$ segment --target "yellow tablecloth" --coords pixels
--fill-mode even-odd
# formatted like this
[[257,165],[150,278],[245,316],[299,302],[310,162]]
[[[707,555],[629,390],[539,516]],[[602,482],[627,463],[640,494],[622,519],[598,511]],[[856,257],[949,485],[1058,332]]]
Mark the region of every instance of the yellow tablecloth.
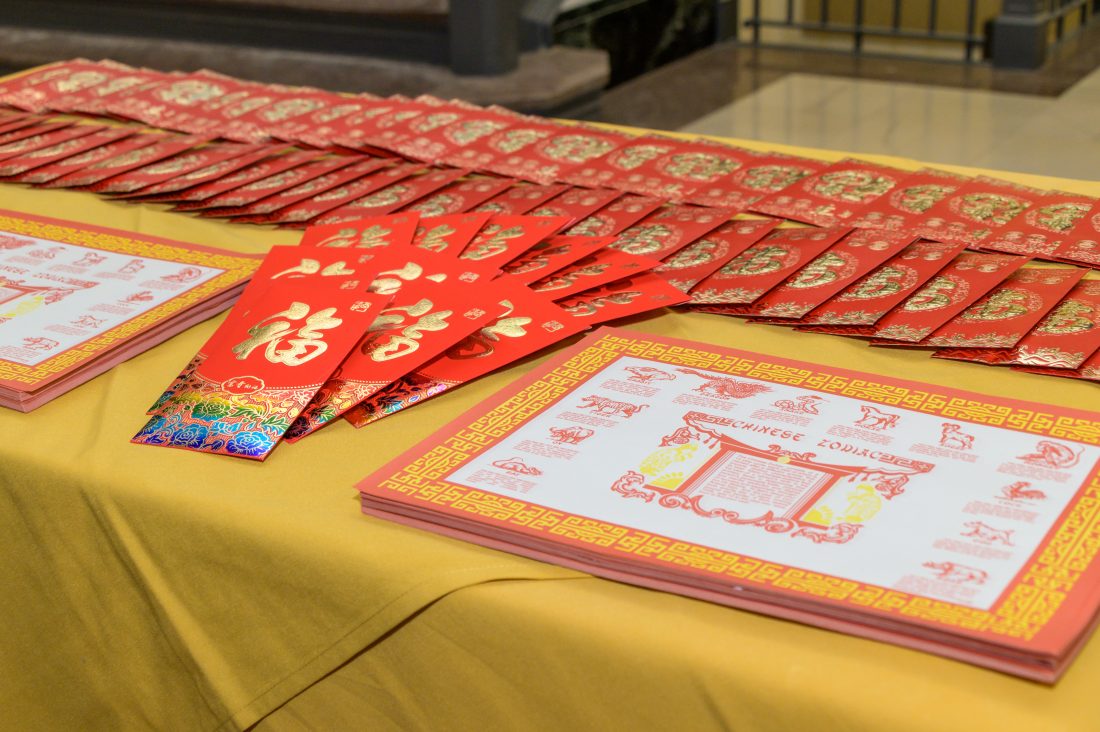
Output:
[[[1057,687],[1049,688],[929,655],[603,580],[362,516],[354,482],[531,368],[536,358],[357,431],[341,422],[295,445],[283,445],[265,464],[128,443],[145,421],[144,411],[221,321],[204,323],[27,415],[0,409],[0,523],[5,539],[0,557],[0,727],[7,729],[236,729],[260,722],[259,729],[430,728],[697,728],[853,730],[1088,730],[1100,727],[1094,701],[1100,670],[1100,642],[1092,642]],[[757,326],[713,315],[669,313],[624,324],[644,331],[999,394],[1100,411],[1098,386],[931,359],[927,355]],[[0,184],[0,207],[250,252],[296,242],[297,234],[214,222],[70,192],[45,192]],[[995,173],[1019,182],[1100,196],[1100,184]],[[797,154],[837,159],[841,153],[783,148]],[[886,164],[916,169],[918,162],[875,156]]]

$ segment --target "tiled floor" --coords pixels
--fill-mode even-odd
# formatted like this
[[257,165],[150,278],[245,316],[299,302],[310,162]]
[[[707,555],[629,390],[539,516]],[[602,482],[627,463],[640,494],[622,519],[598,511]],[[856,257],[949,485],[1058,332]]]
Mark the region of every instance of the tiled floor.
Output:
[[1100,179],[1100,69],[1055,98],[983,90],[819,76],[812,74],[791,74],[681,127],[681,131],[710,135],[747,138],[795,145],[905,156],[933,163],[949,163],[1092,180]]

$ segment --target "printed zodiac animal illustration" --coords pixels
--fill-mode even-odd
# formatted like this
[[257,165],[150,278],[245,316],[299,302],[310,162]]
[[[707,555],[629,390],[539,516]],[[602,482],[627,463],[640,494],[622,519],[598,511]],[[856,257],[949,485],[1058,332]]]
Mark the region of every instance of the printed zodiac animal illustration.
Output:
[[863,416],[855,421],[855,425],[863,428],[878,431],[883,431],[896,426],[900,418],[900,414],[885,412],[869,405],[861,405],[860,408]]
[[963,450],[968,450],[973,448],[974,436],[963,432],[960,425],[951,423],[942,423],[941,436],[939,441],[940,447]]
[[50,351],[60,345],[59,341],[42,337],[28,337],[23,339],[23,347],[30,350]]
[[1013,546],[1012,538],[1013,530],[1009,529],[997,529],[988,525],[981,521],[970,521],[963,524],[966,530],[960,533],[961,536],[974,539],[980,543],[987,544],[1000,543],[1007,546]]
[[984,584],[988,577],[988,573],[983,570],[948,561],[938,562],[929,562],[922,563],[922,566],[933,570],[936,579],[957,584],[973,583],[979,585]]
[[1036,452],[1017,457],[1023,462],[1033,465],[1052,468],[1067,468],[1075,466],[1080,458],[1080,453],[1065,445],[1050,441],[1044,440],[1037,443]]
[[581,403],[577,407],[592,409],[595,414],[610,416],[619,415],[628,419],[650,405],[644,404],[635,404],[619,401],[596,395],[591,395],[581,399]]
[[560,444],[578,444],[594,435],[595,431],[588,428],[577,426],[557,428],[550,428],[550,439]]
[[498,460],[490,463],[495,467],[517,474],[535,476],[542,475],[542,471],[537,468],[528,465],[519,458],[512,458],[510,459]]
[[817,408],[818,404],[825,401],[820,397],[815,395],[802,395],[793,400],[785,399],[780,399],[773,403],[773,406],[785,412],[819,415]]
[[739,380],[727,377],[721,377],[686,368],[677,368],[677,372],[697,376],[705,380],[704,384],[694,388],[695,391],[705,395],[722,399],[729,398],[747,398],[772,390],[769,386],[752,382]]
[[1046,498],[1046,494],[1042,490],[1031,488],[1031,483],[1026,481],[1018,481],[1001,488],[1002,497],[1011,500],[1041,500]]
[[656,381],[670,381],[676,378],[674,375],[660,369],[645,366],[637,367],[631,367],[629,366],[624,369],[632,374],[628,378],[628,380],[634,382],[646,384]]
[[793,538],[798,537],[808,538],[816,544],[825,543],[846,543],[856,536],[861,528],[860,524],[842,523],[837,523],[825,529],[803,526],[789,535]]

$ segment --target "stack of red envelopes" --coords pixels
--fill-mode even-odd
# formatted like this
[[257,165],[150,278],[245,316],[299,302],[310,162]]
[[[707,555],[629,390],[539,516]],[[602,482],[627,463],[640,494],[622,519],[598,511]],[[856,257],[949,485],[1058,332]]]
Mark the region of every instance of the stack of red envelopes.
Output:
[[[358,427],[493,371],[599,323],[685,302],[688,296],[653,271],[662,261],[626,251],[638,245],[640,235],[612,238],[557,234],[574,218],[485,213],[445,215],[424,219],[411,212],[311,227],[297,247],[273,247],[227,319],[149,410],[149,420],[133,442],[264,460],[282,439],[295,442],[343,416]],[[720,211],[700,218],[701,209],[682,221],[673,209],[667,231],[687,244],[723,221]]]
[[222,250],[70,222],[0,210],[0,406],[29,411],[228,307],[241,291],[258,264],[257,258]]

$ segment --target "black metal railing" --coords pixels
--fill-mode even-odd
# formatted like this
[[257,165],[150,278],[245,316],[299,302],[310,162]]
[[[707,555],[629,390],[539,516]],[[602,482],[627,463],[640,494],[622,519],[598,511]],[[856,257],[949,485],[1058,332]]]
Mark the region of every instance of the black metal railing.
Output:
[[[962,60],[969,63],[975,60],[975,51],[983,46],[986,37],[977,30],[977,0],[966,0],[966,23],[964,32],[944,30],[939,27],[940,3],[936,0],[926,0],[927,10],[925,21],[920,28],[902,24],[904,0],[890,0],[890,23],[886,25],[869,25],[865,23],[866,0],[855,0],[851,22],[837,22],[831,18],[830,0],[818,0],[818,11],[816,20],[806,20],[796,17],[796,0],[787,0],[783,17],[764,17],[761,0],[753,0],[752,15],[744,20],[744,25],[751,29],[751,41],[754,46],[763,46],[762,33],[764,28],[783,28],[852,36],[851,52],[858,55],[864,51],[864,40],[869,37],[954,43],[961,45]],[[798,5],[808,8],[813,7],[808,2]],[[882,4],[888,0],[878,0]]]

